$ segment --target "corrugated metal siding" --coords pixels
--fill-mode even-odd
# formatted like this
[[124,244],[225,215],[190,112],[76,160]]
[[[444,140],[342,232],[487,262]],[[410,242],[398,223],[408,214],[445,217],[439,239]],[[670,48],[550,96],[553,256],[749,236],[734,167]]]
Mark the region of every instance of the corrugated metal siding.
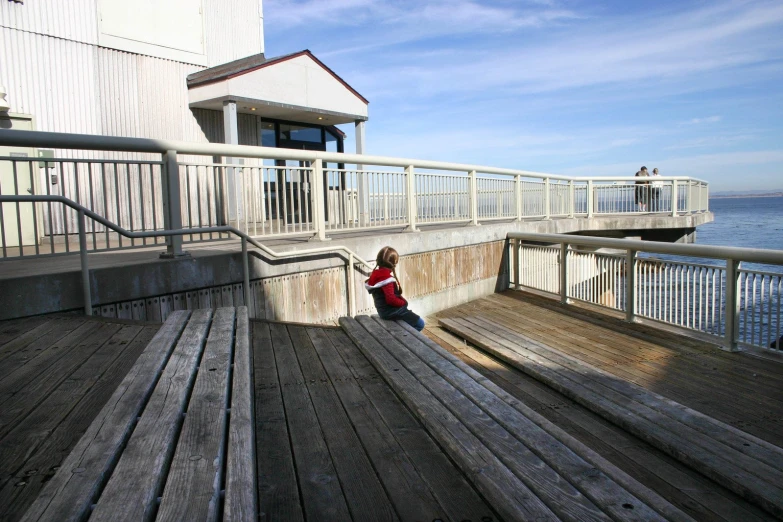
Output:
[[0,5],[0,25],[6,27],[75,41],[90,44],[97,44],[98,40],[97,29],[97,0],[32,0],[21,4],[4,0]]
[[33,115],[35,119],[35,128],[39,130],[80,133],[101,133],[99,107],[96,101],[98,94],[95,82],[96,69],[95,62],[96,47],[84,44],[1,27],[2,43],[0,50],[0,62],[2,66],[0,80],[4,82],[8,90],[7,100],[11,106],[11,111]]
[[204,0],[205,30],[208,66],[214,66],[237,59],[263,52],[264,44],[262,38],[261,0]]

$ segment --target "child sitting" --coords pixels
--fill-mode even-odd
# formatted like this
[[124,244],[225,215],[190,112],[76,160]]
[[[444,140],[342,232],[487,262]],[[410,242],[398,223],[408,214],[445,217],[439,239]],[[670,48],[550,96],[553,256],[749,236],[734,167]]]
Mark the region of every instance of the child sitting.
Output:
[[369,279],[365,282],[365,287],[373,297],[375,306],[381,318],[389,320],[402,320],[414,327],[419,331],[423,330],[425,324],[422,318],[407,308],[408,303],[402,296],[402,288],[397,279],[395,268],[399,260],[399,256],[396,250],[388,246],[381,249],[376,258],[376,267],[371,274]]

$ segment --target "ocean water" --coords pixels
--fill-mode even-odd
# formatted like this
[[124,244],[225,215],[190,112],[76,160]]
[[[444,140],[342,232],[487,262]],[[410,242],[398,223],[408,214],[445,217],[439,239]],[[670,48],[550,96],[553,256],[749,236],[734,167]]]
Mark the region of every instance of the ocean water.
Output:
[[709,206],[714,215],[714,222],[697,227],[696,240],[697,244],[783,250],[783,197],[749,197],[747,198],[725,198],[713,199],[709,200]]

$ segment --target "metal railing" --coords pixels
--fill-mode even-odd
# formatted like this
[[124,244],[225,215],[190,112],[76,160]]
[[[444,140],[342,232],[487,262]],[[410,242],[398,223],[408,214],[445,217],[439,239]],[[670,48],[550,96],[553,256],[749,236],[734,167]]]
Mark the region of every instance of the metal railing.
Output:
[[783,333],[783,251],[682,244],[564,235],[513,232],[508,234],[511,251],[511,284],[515,289],[524,287],[559,295],[561,302],[581,301],[625,312],[628,322],[640,317],[675,325],[721,338],[726,350],[736,350],[741,345],[781,350],[780,338]]
[[[0,177],[0,195],[44,195],[65,197],[131,232],[140,233],[191,229],[191,233],[180,235],[147,234],[124,236],[96,221],[88,223],[88,251],[129,248],[165,241],[170,254],[180,254],[183,242],[227,239],[231,234],[195,231],[206,227],[231,226],[250,237],[311,236],[323,239],[343,231],[397,227],[416,231],[420,226],[451,223],[478,223],[482,221],[590,217],[609,214],[661,213],[674,215],[708,211],[708,183],[687,177],[659,177],[650,185],[636,185],[638,179],[611,177],[573,178],[519,170],[421,160],[272,148],[56,133],[0,130],[0,146],[55,149],[60,158],[0,157],[0,167],[10,174]],[[78,213],[70,207],[55,208],[48,202],[4,203],[0,215],[0,237],[3,258],[57,254],[79,249],[75,245]]]
[[92,315],[92,293],[89,272],[87,240],[88,236],[88,218],[121,236],[130,239],[140,239],[160,237],[179,237],[190,234],[222,234],[238,236],[241,240],[243,271],[243,294],[245,303],[250,303],[249,255],[254,253],[248,249],[248,243],[269,256],[280,259],[291,258],[300,258],[320,254],[338,254],[342,252],[346,259],[346,272],[348,303],[348,315],[356,316],[356,304],[355,285],[353,279],[356,265],[360,264],[370,268],[374,266],[348,248],[340,245],[329,247],[300,250],[293,252],[277,252],[260,243],[240,230],[230,226],[220,226],[161,231],[131,232],[104,218],[82,205],[62,196],[30,196],[0,196],[0,203],[32,203],[61,204],[77,213],[76,226],[78,234],[84,309],[86,315]]

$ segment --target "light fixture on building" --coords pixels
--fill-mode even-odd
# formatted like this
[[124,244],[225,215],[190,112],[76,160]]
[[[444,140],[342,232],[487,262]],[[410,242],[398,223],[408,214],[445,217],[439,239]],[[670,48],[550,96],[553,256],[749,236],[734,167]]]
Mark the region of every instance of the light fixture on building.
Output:
[[323,120],[323,117],[319,116],[318,119],[319,120]]
[[0,112],[6,112],[10,110],[10,106],[8,102],[6,100],[6,96],[7,92],[5,87],[1,85],[0,86]]
[[255,111],[257,109],[255,107],[251,107],[250,109],[251,111]]

